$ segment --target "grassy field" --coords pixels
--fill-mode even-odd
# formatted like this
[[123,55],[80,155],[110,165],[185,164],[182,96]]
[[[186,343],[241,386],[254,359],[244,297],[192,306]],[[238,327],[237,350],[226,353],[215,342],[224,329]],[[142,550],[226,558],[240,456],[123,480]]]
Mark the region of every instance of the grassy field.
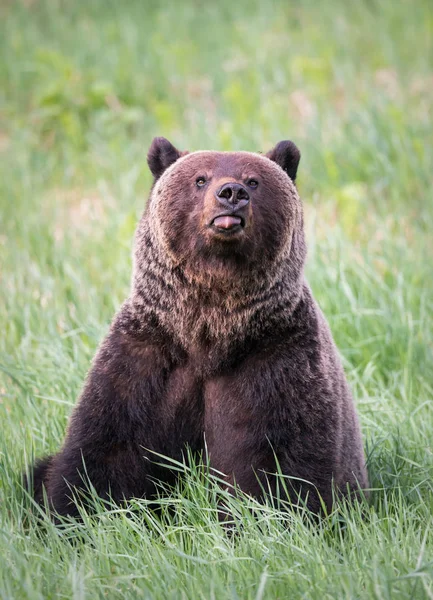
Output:
[[[83,598],[240,599],[433,598],[433,189],[433,12],[430,0],[364,0],[357,2],[197,1],[1,0],[0,13],[0,599]],[[157,517],[140,501],[132,514],[98,507],[97,516],[58,530],[47,521],[42,527],[19,485],[19,473],[34,456],[57,450],[68,418],[96,348],[118,306],[129,292],[132,235],[152,182],[144,158],[153,135],[165,135],[180,148],[266,150],[285,137],[295,140],[302,152],[298,186],[305,205],[309,245],[308,277],[319,302],[330,322],[357,402],[363,429],[372,493],[363,507],[343,507],[316,526],[269,505],[259,509],[249,499],[232,500],[232,511],[239,525],[231,536],[218,523],[215,509],[216,483],[198,468],[187,472],[184,485],[160,503],[175,508]]]

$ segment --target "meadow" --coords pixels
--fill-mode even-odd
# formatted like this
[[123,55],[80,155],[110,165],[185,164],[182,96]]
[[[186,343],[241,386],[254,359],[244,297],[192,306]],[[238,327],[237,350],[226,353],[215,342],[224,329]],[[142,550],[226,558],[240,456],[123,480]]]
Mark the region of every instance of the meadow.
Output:
[[[433,12],[430,0],[366,0],[231,2],[128,0],[2,0],[0,10],[0,599],[9,600],[57,598],[240,599],[433,598],[433,160]],[[314,524],[269,502],[261,508],[248,498],[229,499],[237,533],[230,536],[217,520],[218,483],[201,467],[185,468],[184,483],[161,498],[160,514],[137,499],[134,511],[105,507],[95,499],[96,514],[56,529],[31,503],[20,486],[20,472],[36,457],[59,449],[66,424],[97,346],[129,290],[133,234],[152,183],[145,156],[153,135],[165,135],[179,148],[266,151],[281,139],[292,138],[302,151],[298,186],[305,208],[309,248],[307,276],[337,341],[360,414],[371,486],[370,498],[359,505],[337,506],[333,514]]]

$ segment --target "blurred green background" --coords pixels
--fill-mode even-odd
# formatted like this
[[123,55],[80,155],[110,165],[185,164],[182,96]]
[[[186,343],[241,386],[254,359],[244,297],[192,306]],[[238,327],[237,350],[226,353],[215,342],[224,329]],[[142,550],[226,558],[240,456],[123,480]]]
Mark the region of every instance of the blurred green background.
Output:
[[[433,223],[433,8],[431,0],[285,1],[203,1],[1,0],[0,5],[0,430],[0,598],[90,597],[203,598],[432,598],[433,430],[433,244],[431,234]],[[305,206],[309,251],[307,275],[339,346],[360,413],[373,491],[363,520],[356,509],[345,514],[344,536],[323,523],[315,533],[296,519],[289,529],[280,512],[270,509],[257,521],[244,515],[244,533],[231,539],[221,530],[200,478],[191,480],[192,496],[179,489],[177,517],[136,529],[132,516],[115,517],[101,512],[100,521],[87,523],[85,544],[74,538],[80,526],[70,525],[71,546],[47,523],[49,534],[42,538],[19,486],[19,471],[35,456],[57,450],[92,356],[116,309],[129,292],[132,236],[152,182],[146,164],[146,151],[154,135],[166,135],[179,149],[201,149],[266,151],[281,139],[293,139],[302,152],[298,185]]]

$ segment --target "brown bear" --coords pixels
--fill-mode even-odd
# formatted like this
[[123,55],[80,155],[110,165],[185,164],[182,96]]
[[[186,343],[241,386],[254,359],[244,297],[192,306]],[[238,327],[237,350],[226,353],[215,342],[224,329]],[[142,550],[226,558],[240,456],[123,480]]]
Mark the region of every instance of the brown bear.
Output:
[[51,507],[61,515],[77,515],[77,507],[71,498],[71,489],[81,489],[89,479],[99,496],[117,501],[134,497],[153,497],[156,481],[169,482],[174,475],[155,458],[155,453],[180,460],[187,445],[194,454],[206,451],[211,468],[225,474],[227,482],[260,499],[264,489],[276,494],[278,468],[287,479],[288,500],[304,499],[313,513],[331,507],[335,489],[345,493],[368,486],[358,419],[331,332],[304,278],[305,246],[302,205],[294,183],[301,154],[291,141],[283,141],[265,155],[246,152],[180,152],[165,138],[155,138],[147,156],[154,181],[149,200],[136,232],[132,292],[113,320],[110,331],[97,352],[80,399],[72,415],[63,447],[59,453],[36,463],[33,477],[36,500],[42,501],[44,487]]

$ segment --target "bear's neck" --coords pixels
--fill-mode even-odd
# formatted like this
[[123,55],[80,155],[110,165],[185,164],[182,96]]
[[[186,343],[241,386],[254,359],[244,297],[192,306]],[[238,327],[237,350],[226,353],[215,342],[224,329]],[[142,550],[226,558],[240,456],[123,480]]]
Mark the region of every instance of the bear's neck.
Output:
[[196,348],[202,345],[224,347],[247,338],[251,339],[262,336],[267,331],[287,327],[302,294],[305,247],[302,234],[301,239],[293,239],[291,246],[281,257],[271,272],[269,268],[260,273],[246,273],[244,277],[231,280],[227,283],[197,278],[174,263],[160,245],[146,219],[143,219],[137,232],[135,258],[130,304],[136,317],[144,322],[156,319],[186,350],[192,346]]

